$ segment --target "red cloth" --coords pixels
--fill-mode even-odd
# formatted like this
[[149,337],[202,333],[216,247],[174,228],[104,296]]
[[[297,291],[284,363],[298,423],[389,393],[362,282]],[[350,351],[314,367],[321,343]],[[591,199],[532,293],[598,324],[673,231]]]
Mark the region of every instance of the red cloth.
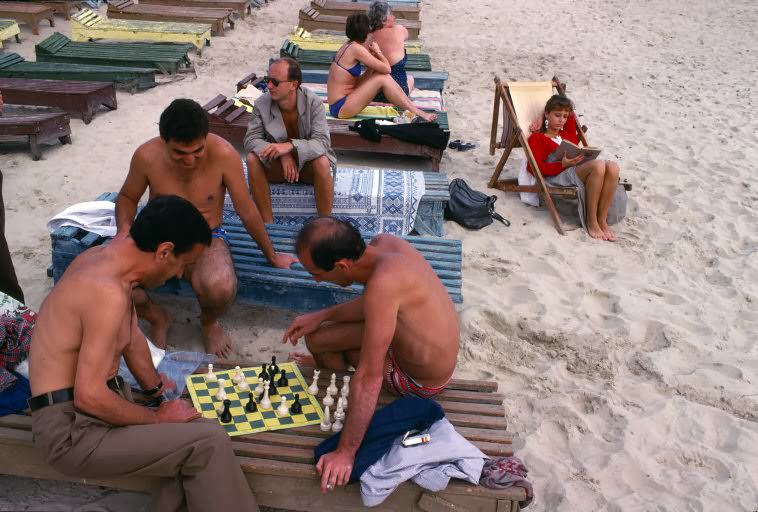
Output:
[[[543,133],[539,132],[533,132],[528,139],[528,144],[534,156],[536,162],[541,172],[545,176],[554,176],[559,174],[564,170],[562,166],[561,162],[548,163],[545,159],[559,146],[554,141]],[[563,129],[559,134],[563,140],[566,140],[575,144],[579,143],[577,132],[577,126],[575,114],[571,113]],[[533,170],[529,164],[528,169],[530,173],[534,174]]]
[[33,329],[36,321],[36,313],[24,305],[18,304],[18,306],[0,314],[0,391],[7,389],[16,381],[16,377],[10,370],[14,368],[28,356]]

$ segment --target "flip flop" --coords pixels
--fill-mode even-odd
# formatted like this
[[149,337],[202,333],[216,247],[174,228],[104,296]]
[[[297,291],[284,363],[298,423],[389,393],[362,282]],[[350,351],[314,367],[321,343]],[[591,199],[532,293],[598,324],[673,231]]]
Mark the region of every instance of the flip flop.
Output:
[[457,139],[448,144],[448,147],[452,149],[459,149],[461,144],[462,144],[461,140]]
[[460,151],[467,151],[473,149],[477,147],[477,145],[473,143],[460,143],[457,149]]

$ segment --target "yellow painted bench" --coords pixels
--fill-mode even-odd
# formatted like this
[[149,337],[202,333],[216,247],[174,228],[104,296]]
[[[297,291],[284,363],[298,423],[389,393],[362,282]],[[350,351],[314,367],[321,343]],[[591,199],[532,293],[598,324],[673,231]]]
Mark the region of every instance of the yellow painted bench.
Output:
[[204,46],[210,45],[211,29],[210,24],[167,22],[124,20],[117,20],[107,19],[88,9],[84,9],[71,18],[71,40],[79,42],[97,39],[183,43],[192,43],[200,54]]
[[16,41],[20,43],[21,41],[19,36],[20,30],[18,23],[14,20],[8,19],[0,19],[0,48],[4,47],[3,46],[3,41],[7,40],[15,36]]
[[[337,51],[343,44],[347,42],[347,36],[330,33],[322,33],[314,34],[309,32],[302,28],[298,27],[287,37],[289,41],[298,45],[301,49],[310,50],[314,50]],[[412,54],[422,53],[422,44],[417,40],[409,40],[405,42],[405,48],[407,53]]]

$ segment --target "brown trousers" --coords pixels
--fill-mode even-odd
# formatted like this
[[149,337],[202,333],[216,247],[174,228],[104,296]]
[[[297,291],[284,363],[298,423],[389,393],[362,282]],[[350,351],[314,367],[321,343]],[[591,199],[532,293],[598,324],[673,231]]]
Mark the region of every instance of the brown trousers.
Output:
[[199,419],[190,423],[168,423],[119,427],[111,425],[75,409],[72,401],[44,407],[33,413],[32,422],[35,445],[44,451],[48,463],[61,473],[86,478],[111,478],[136,475],[154,476],[160,479],[159,489],[153,497],[152,507],[153,511],[204,511],[221,510],[245,512],[258,510],[255,499],[235,457],[229,437],[216,421]]

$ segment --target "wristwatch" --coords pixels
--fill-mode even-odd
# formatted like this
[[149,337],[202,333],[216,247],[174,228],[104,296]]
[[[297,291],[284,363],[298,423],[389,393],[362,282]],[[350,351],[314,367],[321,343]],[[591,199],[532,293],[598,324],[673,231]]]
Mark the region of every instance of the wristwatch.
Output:
[[161,377],[159,381],[159,382],[156,386],[152,388],[147,390],[143,390],[144,395],[149,395],[151,396],[155,394],[161,390],[163,386],[163,382]]

